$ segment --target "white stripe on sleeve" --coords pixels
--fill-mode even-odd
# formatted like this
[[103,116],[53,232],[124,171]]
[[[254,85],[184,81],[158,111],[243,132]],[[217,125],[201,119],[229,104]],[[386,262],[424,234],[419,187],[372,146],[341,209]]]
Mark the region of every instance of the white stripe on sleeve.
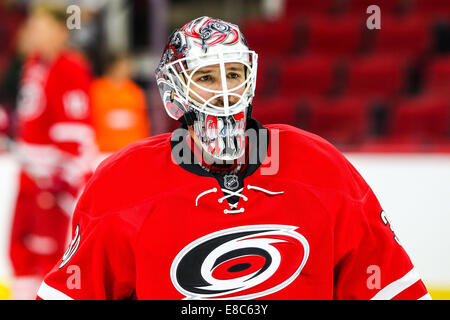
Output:
[[417,300],[432,300],[432,299],[429,293],[426,294],[422,297]]
[[414,266],[408,273],[401,278],[391,283],[379,291],[371,300],[389,300],[396,296],[396,295],[400,293],[411,286],[415,283],[420,280],[420,276],[416,271]]
[[36,295],[44,300],[73,300],[72,298],[65,294],[49,286],[44,282],[43,282],[40,287]]

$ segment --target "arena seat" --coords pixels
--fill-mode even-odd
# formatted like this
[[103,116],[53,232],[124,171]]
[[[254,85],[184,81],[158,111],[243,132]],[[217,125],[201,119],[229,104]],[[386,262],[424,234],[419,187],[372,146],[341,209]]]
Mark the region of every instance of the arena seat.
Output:
[[351,56],[357,54],[360,48],[362,41],[362,34],[363,20],[361,15],[347,15],[336,18],[322,17],[313,17],[307,20],[307,43],[306,52],[310,54],[318,54],[322,55],[326,54],[336,56]]
[[431,48],[432,31],[427,19],[425,19],[421,16],[407,16],[406,18],[402,18],[391,16],[387,16],[382,19],[381,29],[376,31],[373,42],[373,52],[376,54],[396,54],[412,58],[419,58]]
[[280,58],[276,55],[262,54],[258,56],[257,80],[256,87],[256,96],[272,96],[277,89],[278,85],[279,69],[278,67]]
[[384,14],[394,14],[401,11],[403,2],[405,1],[400,0],[389,0],[385,1],[363,0],[347,0],[345,6],[347,12],[356,14],[365,15],[368,7],[372,5],[377,5],[380,7],[380,11]]
[[314,55],[307,55],[285,61],[280,67],[280,94],[287,96],[312,95],[326,94],[332,89],[334,82],[334,78],[336,63],[335,57]]
[[369,125],[369,119],[368,108],[369,100],[363,97],[351,96],[346,96],[338,98],[312,99],[309,101],[311,110],[309,121],[309,131],[322,137],[337,145],[348,144],[355,144],[359,143],[365,139]]
[[425,95],[418,98],[405,98],[400,100],[393,109],[392,120],[390,128],[390,137],[409,137],[426,140],[438,140],[447,139],[450,141],[449,131],[450,125],[450,102],[447,98],[431,95]]
[[259,19],[248,20],[243,23],[242,32],[246,35],[246,39],[250,48],[263,56],[265,54],[273,56],[277,55],[282,56],[290,53],[293,48],[296,24],[296,20],[292,18],[288,19],[277,19],[275,20]]
[[406,81],[407,62],[402,56],[380,54],[361,57],[353,61],[348,61],[348,79],[347,94],[355,95],[356,94],[377,97],[389,98],[401,93],[404,88]]
[[450,1],[446,0],[412,0],[412,11],[423,16],[434,18],[438,18],[449,19],[450,17]]
[[425,79],[424,87],[424,91],[427,93],[446,96],[450,99],[450,56],[446,56],[438,57],[431,61],[429,65],[425,68],[425,72],[424,81]]
[[297,115],[296,111],[297,107],[297,99],[289,97],[283,97],[278,96],[268,99],[261,99],[255,98],[253,105],[253,109],[252,113],[253,117],[263,124],[279,123],[293,125],[295,126],[297,122]]
[[315,0],[286,0],[284,8],[284,15],[295,16],[303,15],[308,15],[308,16],[317,14],[324,15],[332,13],[333,9],[335,8],[336,2],[335,0],[323,0],[319,1]]
[[422,141],[420,139],[412,137],[382,137],[380,138],[371,138],[367,139],[353,150],[353,152],[372,153],[416,153],[432,151],[429,147],[425,148]]

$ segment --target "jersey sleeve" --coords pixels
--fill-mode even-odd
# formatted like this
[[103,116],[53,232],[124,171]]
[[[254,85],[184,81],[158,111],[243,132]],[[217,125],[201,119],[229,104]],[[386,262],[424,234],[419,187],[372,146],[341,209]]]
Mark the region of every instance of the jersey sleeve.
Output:
[[353,195],[346,195],[335,227],[336,241],[334,276],[334,299],[385,300],[405,300],[431,299],[424,284],[404,248],[394,232],[386,214],[372,190],[354,168],[349,164],[352,178],[360,192],[361,197]]
[[133,248],[133,225],[123,221],[117,214],[109,214],[100,218],[95,218],[77,210],[73,222],[72,240],[62,259],[46,276],[37,294],[37,300],[112,300],[133,299],[135,291],[135,266]]

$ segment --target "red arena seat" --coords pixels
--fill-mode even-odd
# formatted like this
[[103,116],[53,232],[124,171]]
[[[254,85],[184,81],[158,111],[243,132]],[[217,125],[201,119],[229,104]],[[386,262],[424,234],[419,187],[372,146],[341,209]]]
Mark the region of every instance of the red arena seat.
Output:
[[349,16],[339,16],[338,18],[320,17],[314,17],[307,20],[308,37],[306,51],[313,54],[327,54],[337,56],[350,56],[358,53],[361,44],[363,20],[361,15],[353,15]]
[[401,10],[403,1],[401,0],[373,1],[375,0],[347,0],[346,8],[347,12],[356,14],[365,15],[368,7],[372,5],[376,5],[379,7],[382,14],[393,14]]
[[269,99],[259,99],[255,98],[253,105],[253,109],[252,113],[255,119],[256,119],[263,124],[280,123],[285,124],[296,125],[297,120],[296,117],[297,100],[293,98],[285,97],[274,97]]
[[425,74],[425,82],[424,84],[425,92],[430,93],[437,95],[441,95],[445,96],[450,97],[450,56],[442,56],[444,57],[437,58],[431,61],[431,62],[426,69]]
[[450,1],[446,0],[413,0],[413,12],[425,16],[435,18],[439,18],[450,19]]
[[309,122],[309,130],[314,133],[338,145],[345,144],[354,144],[363,141],[369,128],[368,100],[361,97],[351,97],[350,96],[333,99],[319,99],[315,101],[311,101],[311,112]]
[[403,90],[405,83],[405,75],[407,64],[404,58],[391,55],[371,55],[373,56],[363,57],[357,60],[350,62],[348,68],[348,82],[347,93],[354,95],[356,94],[383,98],[395,96]]
[[391,137],[406,137],[435,140],[449,139],[450,121],[450,103],[448,99],[430,95],[417,98],[406,98],[398,102],[393,111],[390,134]]
[[287,61],[281,66],[280,75],[280,94],[287,96],[318,95],[323,95],[333,88],[335,68],[336,64],[334,58],[329,56],[307,55]]
[[262,19],[258,20],[255,19],[244,22],[242,30],[246,37],[249,47],[253,50],[262,55],[272,55],[270,56],[278,55],[283,56],[290,53],[292,51],[294,43],[295,27],[295,19],[289,19],[265,20]]
[[324,14],[328,14],[332,12],[336,4],[335,0],[323,0],[319,1],[315,0],[286,0],[284,7],[284,15],[295,16],[301,15]]
[[430,46],[430,42],[432,39],[431,29],[426,19],[420,16],[410,16],[406,18],[388,16],[383,18],[381,24],[381,29],[376,31],[374,39],[374,52],[378,54],[397,54],[413,58],[417,58],[426,53]]

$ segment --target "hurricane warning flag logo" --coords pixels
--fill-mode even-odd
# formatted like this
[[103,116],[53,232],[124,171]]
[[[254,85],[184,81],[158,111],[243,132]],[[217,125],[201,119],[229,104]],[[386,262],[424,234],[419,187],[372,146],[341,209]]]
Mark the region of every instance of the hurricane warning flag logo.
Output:
[[195,240],[180,251],[173,261],[171,268],[171,279],[176,289],[188,299],[252,299],[268,295],[284,288],[296,279],[305,265],[309,255],[309,244],[305,237],[296,231],[299,227],[283,225],[251,225],[227,229],[212,233]]

